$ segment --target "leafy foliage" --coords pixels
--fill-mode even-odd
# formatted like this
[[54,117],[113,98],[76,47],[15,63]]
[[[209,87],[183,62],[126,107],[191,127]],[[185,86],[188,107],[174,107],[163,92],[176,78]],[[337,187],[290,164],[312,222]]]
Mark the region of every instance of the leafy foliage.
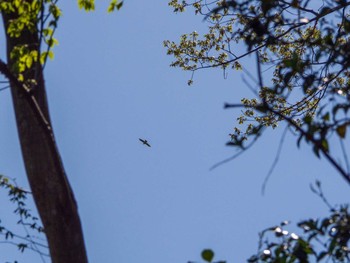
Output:
[[[52,59],[54,58],[54,54],[52,50],[58,44],[58,40],[54,36],[59,20],[62,15],[62,11],[58,6],[58,0],[35,0],[31,1],[19,0],[12,0],[10,1],[2,1],[0,4],[0,13],[11,14],[15,14],[8,27],[7,33],[12,37],[19,38],[24,30],[28,30],[31,32],[37,32],[39,40],[39,46],[34,46],[27,43],[16,47],[11,52],[11,58],[16,60],[17,62],[12,70],[17,73],[19,81],[25,81],[24,72],[31,69],[37,70],[35,65],[40,62],[44,67],[48,58]],[[95,10],[95,0],[78,0],[78,7],[87,11],[91,11]],[[121,8],[123,3],[116,0],[111,0],[108,8],[108,12],[112,12]],[[26,80],[31,86],[34,80]]]
[[95,10],[95,1],[93,0],[78,0],[78,5],[80,9],[83,9],[87,11],[91,11]]
[[210,249],[206,249],[202,251],[201,255],[204,260],[208,262],[211,262],[214,257],[214,252]]
[[[243,98],[240,103],[232,104],[226,103],[224,108],[240,108],[242,113],[238,118],[227,145],[238,147],[242,152],[248,149],[263,133],[268,128],[275,128],[282,124],[295,136],[298,148],[303,141],[310,145],[318,158],[324,157],[350,185],[350,167],[345,145],[349,142],[347,134],[350,124],[349,110],[350,106],[350,2],[345,0],[329,1],[289,0],[241,0],[187,1],[170,0],[169,4],[175,12],[184,12],[190,7],[196,15],[201,15],[208,24],[208,31],[202,35],[195,31],[181,36],[178,42],[166,40],[164,44],[167,50],[167,54],[173,56],[174,60],[170,65],[192,72],[188,85],[192,84],[195,71],[211,68],[218,68],[227,73],[232,70],[244,71],[252,82],[245,82],[255,96],[251,98]],[[247,262],[287,263],[292,262],[349,262],[350,221],[348,206],[332,207],[326,202],[330,209],[330,215],[324,218],[303,220],[296,226],[301,230],[301,234],[292,233],[287,230],[288,221],[262,231],[258,253],[252,256]],[[256,60],[256,77],[245,68],[244,58],[253,56]],[[335,140],[339,140],[343,156],[335,156],[332,150]],[[320,183],[316,183],[317,188],[311,189],[325,201],[321,190]],[[202,258],[207,261],[207,257]]]
[[[16,38],[20,38],[25,30],[38,33],[39,45],[33,45],[29,43],[22,44],[15,47],[11,51],[11,58],[16,61],[12,70],[18,76],[18,80],[23,81],[25,80],[24,74],[26,70],[34,69],[34,70],[38,71],[36,64],[41,62],[41,65],[45,65],[47,58],[53,59],[53,55],[52,48],[59,43],[54,37],[54,33],[57,27],[57,24],[62,13],[57,4],[57,0],[50,1],[36,0],[31,1],[15,0],[10,1],[2,1],[0,5],[0,12],[4,14],[10,15],[14,18],[11,19],[7,28],[7,32],[10,37]],[[26,80],[30,85],[35,84],[32,80]]]
[[26,200],[31,193],[17,186],[14,180],[12,180],[0,174],[0,187],[6,190],[9,197],[10,202],[14,204],[15,206],[14,214],[18,217],[17,225],[23,226],[25,233],[23,234],[19,234],[12,230],[2,224],[0,219],[0,235],[4,239],[3,243],[11,244],[16,246],[20,252],[24,252],[27,248],[38,253],[41,257],[48,256],[47,245],[45,241],[45,237],[43,236],[44,230],[40,224],[38,218],[32,215],[31,211],[26,206]]
[[[288,230],[290,222],[285,220],[278,225],[263,230],[259,235],[259,244],[257,253],[251,256],[247,261],[249,263],[288,263],[299,262],[303,263],[314,262],[350,262],[350,223],[349,205],[344,205],[337,207],[331,206],[325,198],[321,188],[321,184],[317,180],[316,187],[312,186],[312,191],[322,198],[329,208],[331,213],[328,216],[317,219],[308,219],[300,221],[297,225],[293,227],[297,231],[293,232]],[[213,262],[214,252],[210,249],[206,249],[201,252],[202,258],[205,262]],[[223,263],[227,261],[218,261],[218,263]]]
[[286,230],[288,222],[283,222],[278,226],[272,227],[265,230],[260,234],[260,244],[258,253],[249,258],[248,262],[311,262],[350,262],[350,256],[349,244],[350,234],[350,227],[349,223],[350,217],[348,206],[346,205],[338,207],[338,209],[332,207],[330,215],[324,218],[303,220],[297,224],[302,234],[300,235]]
[[117,10],[121,9],[122,5],[123,7],[123,2],[119,2],[116,0],[112,0],[110,3],[110,4],[107,11],[108,11],[108,13],[115,11],[113,10]]
[[[255,87],[247,83],[254,94],[253,98],[243,98],[239,104],[225,104],[226,108],[245,108],[237,119],[238,124],[233,128],[229,145],[238,147],[242,150],[247,148],[248,137],[258,138],[266,127],[276,128],[281,122],[286,124],[290,131],[297,136],[297,145],[304,141],[311,146],[317,157],[324,156],[336,169],[345,180],[350,184],[350,170],[345,150],[342,157],[348,167],[343,167],[331,151],[330,137],[338,138],[343,145],[346,139],[346,132],[350,125],[349,109],[350,105],[350,83],[349,58],[350,21],[349,2],[343,0],[318,2],[305,0],[278,1],[274,0],[254,1],[234,1],[216,0],[208,2],[203,0],[193,1],[184,1],[170,0],[169,5],[177,12],[183,12],[188,8],[192,8],[195,14],[202,15],[208,24],[208,32],[200,36],[196,31],[181,36],[178,43],[167,40],[163,42],[168,54],[175,58],[171,65],[193,73],[188,83],[192,85],[194,72],[209,68],[219,68],[226,72],[230,70],[242,70],[250,77]],[[243,58],[255,55],[258,72],[255,77],[245,69]]]
[[[217,261],[213,261],[215,254],[213,250],[209,249],[204,249],[201,253],[201,257],[205,262],[214,263],[226,263],[226,261],[221,261],[223,260]],[[194,263],[196,262],[192,262],[190,261],[187,263]]]
[[[1,73],[9,81],[1,81],[1,84],[10,84],[11,88],[20,90],[24,96],[28,99],[30,105],[40,124],[45,127],[46,134],[51,141],[51,146],[55,147],[55,143],[51,125],[46,118],[47,112],[43,113],[47,107],[45,93],[45,86],[41,84],[43,72],[48,58],[53,59],[54,57],[53,48],[58,44],[58,40],[54,37],[62,12],[58,5],[58,0],[10,0],[6,1],[0,1],[0,12],[3,17],[4,25],[6,32],[7,48],[9,51],[8,64],[4,62],[4,59],[0,59]],[[37,217],[33,216],[30,210],[26,206],[26,198],[32,194],[16,186],[15,181],[4,176],[0,175],[0,188],[6,189],[11,202],[16,206],[14,213],[18,218],[17,224],[23,227],[25,234],[18,234],[9,228],[4,226],[0,219],[0,235],[5,239],[0,243],[7,243],[12,244],[18,247],[19,251],[23,252],[28,249],[35,251],[42,257],[49,256],[49,249],[44,236],[45,232]],[[87,11],[91,11],[95,9],[95,0],[78,0],[78,6]],[[110,6],[107,12],[111,12],[122,7],[122,3],[115,0],[111,0]],[[41,92],[40,96],[33,96],[32,90],[41,85]],[[74,251],[83,261],[85,254],[85,246],[81,245],[83,253],[79,254]],[[33,230],[38,235],[43,236],[38,239],[32,235]],[[52,155],[60,157],[55,148]],[[30,123],[30,129],[35,130],[33,126],[38,125]],[[76,220],[80,224],[79,217],[76,215]],[[42,200],[35,200],[39,203],[43,203]],[[52,259],[56,262],[58,256]],[[2,90],[10,86],[6,86],[0,89]],[[77,229],[77,224],[74,224],[75,229]],[[52,219],[49,224],[53,225]],[[67,251],[63,251],[63,255]]]

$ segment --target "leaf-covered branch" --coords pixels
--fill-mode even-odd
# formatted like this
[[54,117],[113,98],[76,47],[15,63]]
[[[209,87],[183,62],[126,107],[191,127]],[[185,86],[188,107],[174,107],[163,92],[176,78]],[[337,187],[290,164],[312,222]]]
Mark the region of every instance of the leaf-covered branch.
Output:
[[172,0],[168,3],[177,12],[183,12],[188,8],[192,8],[196,14],[202,15],[208,26],[208,32],[201,35],[195,31],[181,36],[178,43],[168,40],[163,42],[168,54],[174,57],[171,66],[193,72],[188,84],[193,84],[193,73],[197,71],[212,68],[220,68],[227,73],[232,69],[247,72],[248,63],[245,58],[256,58],[257,70],[257,78],[252,78],[254,98],[244,98],[240,101],[245,107],[241,112],[231,134],[231,142],[240,147],[245,140],[255,135],[254,130],[260,126],[276,128],[281,122],[293,127],[298,136],[297,144],[304,140],[312,146],[314,153],[319,157],[321,152],[329,162],[333,165],[346,181],[350,182],[350,173],[339,165],[338,156],[334,156],[329,143],[331,137],[336,136],[342,141],[346,141],[346,132],[349,127],[350,119],[349,113],[350,105],[350,1],[325,1],[317,3],[305,0],[291,1],[233,1],[215,0],[210,2],[202,0],[192,2]]
[[[31,196],[31,192],[17,186],[14,180],[4,176],[0,174],[0,188],[7,190],[7,194],[11,203],[15,204],[15,210],[12,212],[19,218],[16,225],[22,226],[25,234],[20,234],[4,226],[0,219],[0,235],[3,239],[0,243],[9,244],[17,246],[20,251],[23,252],[27,249],[31,250],[37,253],[42,257],[48,257],[48,248],[47,243],[43,234],[44,230],[40,224],[38,218],[32,215],[31,210],[27,208],[26,203],[28,196]],[[38,235],[40,236],[40,240],[38,240]],[[44,263],[46,261],[42,258]]]

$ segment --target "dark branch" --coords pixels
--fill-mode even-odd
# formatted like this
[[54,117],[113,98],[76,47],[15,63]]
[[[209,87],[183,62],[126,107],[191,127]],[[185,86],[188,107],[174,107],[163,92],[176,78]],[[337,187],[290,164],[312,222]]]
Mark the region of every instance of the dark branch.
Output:
[[246,105],[240,104],[231,104],[225,103],[224,106],[225,109],[230,108],[239,108],[248,107],[260,110],[261,107],[264,107],[266,111],[268,111],[274,114],[284,120],[287,121],[288,125],[292,126],[294,128],[303,136],[308,139],[311,143],[319,149],[325,157],[341,175],[345,180],[349,185],[350,183],[350,174],[347,173],[335,160],[321,144],[320,146],[320,142],[316,140],[312,135],[305,131],[290,118],[289,117],[284,115],[278,111],[271,108],[268,104],[253,106]]

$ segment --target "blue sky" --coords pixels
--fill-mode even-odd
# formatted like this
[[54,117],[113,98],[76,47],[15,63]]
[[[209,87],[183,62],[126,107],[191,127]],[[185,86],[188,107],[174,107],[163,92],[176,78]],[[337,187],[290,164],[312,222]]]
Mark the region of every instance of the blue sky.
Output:
[[[58,143],[69,178],[75,192],[83,225],[90,262],[123,263],[156,262],[177,263],[200,259],[202,249],[209,247],[216,251],[217,259],[224,259],[230,262],[243,262],[257,250],[258,231],[287,219],[295,223],[301,219],[326,215],[327,207],[309,190],[309,184],[318,179],[323,182],[325,192],[331,203],[343,203],[349,200],[348,186],[326,161],[316,159],[306,144],[298,150],[293,137],[288,135],[278,164],[268,183],[265,196],[261,195],[262,183],[275,157],[282,130],[269,131],[252,149],[233,161],[209,172],[212,165],[234,154],[235,150],[225,146],[239,112],[223,110],[223,102],[238,102],[243,96],[252,96],[242,80],[243,72],[231,72],[226,80],[219,70],[200,71],[195,76],[194,86],[187,87],[190,73],[168,67],[172,60],[161,45],[164,39],[177,40],[180,34],[194,31],[205,32],[205,24],[200,17],[189,12],[175,15],[164,0],[156,4],[145,1],[128,1],[118,13],[106,14],[107,2],[97,4],[97,11],[93,13],[80,12],[75,3],[61,1],[63,16],[56,35],[60,44],[55,49],[55,59],[49,62],[45,72],[52,120]],[[15,178],[20,185],[27,185],[20,153],[9,90],[0,93],[0,146],[0,173]],[[0,245],[0,261],[41,262],[35,253],[28,252],[22,255],[9,245]],[[11,221],[4,216],[10,211],[5,200],[1,198],[1,219]],[[254,59],[246,59],[244,66],[251,71],[255,70]],[[152,144],[151,149],[142,145],[137,138],[145,138]]]

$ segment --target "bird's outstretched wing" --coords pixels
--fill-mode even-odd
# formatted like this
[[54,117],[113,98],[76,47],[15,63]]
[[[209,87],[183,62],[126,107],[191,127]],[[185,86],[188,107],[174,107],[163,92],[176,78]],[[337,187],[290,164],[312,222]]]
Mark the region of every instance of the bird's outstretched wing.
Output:
[[147,140],[139,138],[140,141],[145,145],[149,147],[151,147],[151,146],[148,142]]

